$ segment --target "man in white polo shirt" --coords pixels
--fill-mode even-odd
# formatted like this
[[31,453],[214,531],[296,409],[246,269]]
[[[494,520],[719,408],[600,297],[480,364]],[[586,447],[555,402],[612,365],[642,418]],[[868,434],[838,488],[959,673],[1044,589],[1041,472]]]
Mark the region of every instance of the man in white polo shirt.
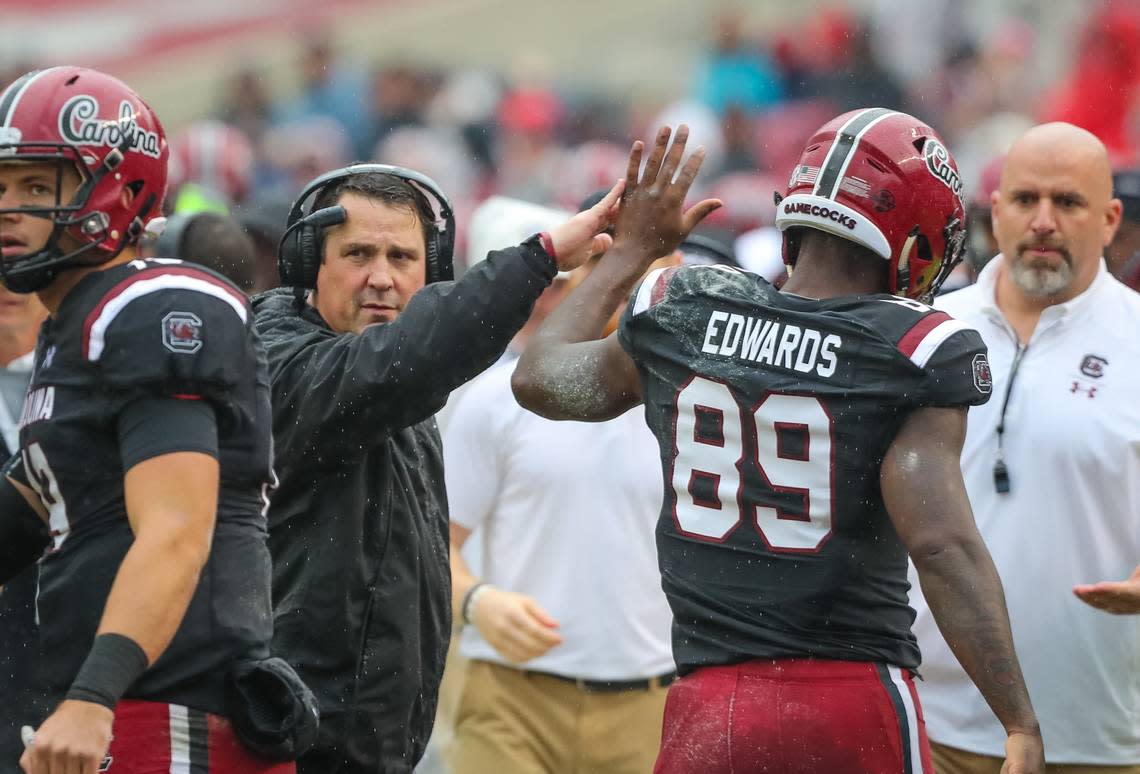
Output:
[[[1140,298],[1108,273],[1101,252],[1112,239],[1121,218],[1121,203],[1112,197],[1111,171],[1104,147],[1093,135],[1070,124],[1034,126],[1015,143],[1006,159],[999,190],[992,195],[994,231],[1002,253],[985,267],[975,285],[939,299],[939,307],[979,330],[989,348],[994,399],[970,410],[961,466],[977,522],[1003,581],[1016,648],[1041,728],[1050,772],[1140,774],[1140,616],[1108,614],[1138,612],[1136,568],[1140,560]],[[914,626],[923,654],[923,681],[918,683],[939,774],[998,774],[1006,735],[944,642],[915,583],[910,597],[919,614]]]
[[[660,743],[665,696],[675,674],[670,639],[672,616],[661,586],[654,535],[663,485],[658,448],[638,409],[604,422],[554,422],[523,409],[514,397],[510,383],[515,364],[507,362],[472,382],[454,407],[443,435],[446,479],[451,517],[453,597],[458,619],[466,622],[459,651],[470,660],[456,715],[451,757],[453,774],[564,774],[644,774],[652,769]],[[458,550],[474,532],[481,540],[474,563],[481,572],[476,578]]]

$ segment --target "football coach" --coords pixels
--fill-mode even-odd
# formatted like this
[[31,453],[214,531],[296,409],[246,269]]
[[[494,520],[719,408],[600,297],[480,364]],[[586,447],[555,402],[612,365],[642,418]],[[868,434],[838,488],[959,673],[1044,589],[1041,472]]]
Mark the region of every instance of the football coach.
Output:
[[493,364],[528,318],[534,302],[559,270],[570,270],[610,245],[605,230],[621,192],[620,182],[599,205],[522,244],[492,253],[457,281],[451,281],[455,223],[448,199],[432,180],[414,171],[378,164],[356,164],[315,178],[292,206],[278,255],[282,287],[255,298],[256,325],[269,359],[278,484],[269,507],[276,654],[290,662],[316,694],[323,714],[319,742],[297,765],[302,774],[405,774],[420,760],[431,731],[451,627],[447,508],[440,441],[434,417],[452,390]]

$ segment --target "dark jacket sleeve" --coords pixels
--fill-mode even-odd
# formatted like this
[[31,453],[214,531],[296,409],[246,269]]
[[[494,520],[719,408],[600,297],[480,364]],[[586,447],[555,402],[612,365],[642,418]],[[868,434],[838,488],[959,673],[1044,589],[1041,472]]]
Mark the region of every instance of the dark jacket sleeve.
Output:
[[11,482],[9,477],[30,488],[21,455],[17,452],[0,471],[0,585],[6,583],[36,561],[44,552],[51,540],[49,529]]
[[302,452],[315,464],[335,464],[383,441],[384,429],[408,427],[431,416],[443,406],[452,390],[494,364],[529,316],[535,301],[552,279],[556,268],[536,237],[519,246],[492,253],[456,282],[432,283],[415,294],[395,321],[369,327],[360,335],[333,333],[309,307],[286,315],[258,306],[257,322],[268,356],[274,407],[274,431],[279,457],[287,466]]

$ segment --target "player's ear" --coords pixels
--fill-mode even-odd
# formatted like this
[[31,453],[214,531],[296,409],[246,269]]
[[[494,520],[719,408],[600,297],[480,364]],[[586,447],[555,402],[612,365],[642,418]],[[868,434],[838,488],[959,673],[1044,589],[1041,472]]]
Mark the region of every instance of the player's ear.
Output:
[[124,207],[129,206],[135,197],[135,190],[129,185],[123,187],[120,196],[121,203]]

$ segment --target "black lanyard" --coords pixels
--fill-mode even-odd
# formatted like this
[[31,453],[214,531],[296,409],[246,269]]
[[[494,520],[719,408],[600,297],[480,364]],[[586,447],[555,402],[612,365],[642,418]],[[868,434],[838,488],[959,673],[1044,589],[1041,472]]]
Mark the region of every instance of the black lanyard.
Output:
[[1010,493],[1010,478],[1008,468],[1004,460],[1003,441],[1006,413],[1015,379],[1021,362],[1029,345],[1022,347],[1018,340],[1016,353],[1012,363],[999,418],[996,429],[998,445],[996,461],[993,470],[994,483],[996,491],[1000,494]]

